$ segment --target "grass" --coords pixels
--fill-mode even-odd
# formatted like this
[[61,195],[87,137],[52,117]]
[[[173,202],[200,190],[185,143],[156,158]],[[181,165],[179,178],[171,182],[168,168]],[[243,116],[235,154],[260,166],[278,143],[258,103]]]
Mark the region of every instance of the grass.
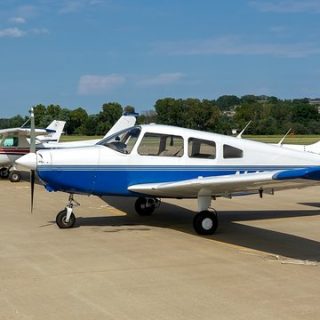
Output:
[[71,135],[62,135],[60,141],[61,142],[69,142],[76,141],[87,140],[100,139],[103,137],[101,136],[89,136]]
[[[320,135],[288,135],[284,141],[285,144],[301,144],[306,145],[314,143],[320,140]],[[283,137],[283,135],[244,135],[243,138],[268,143],[278,143]],[[82,140],[99,139],[103,137],[99,136],[67,136],[63,135],[60,141],[64,142],[71,141],[78,141]]]
[[[320,140],[320,136],[318,135],[288,135],[285,139],[283,143],[288,144],[299,144],[306,145],[314,143]],[[283,135],[244,135],[243,138],[268,143],[278,143],[283,137]]]

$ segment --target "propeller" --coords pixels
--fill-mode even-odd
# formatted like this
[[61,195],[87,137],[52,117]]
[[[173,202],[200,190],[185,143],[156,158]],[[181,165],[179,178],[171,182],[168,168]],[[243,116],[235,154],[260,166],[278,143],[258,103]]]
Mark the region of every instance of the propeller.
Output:
[[31,195],[31,214],[33,211],[34,193],[35,181],[35,177],[37,162],[36,149],[36,145],[35,140],[36,142],[35,127],[34,112],[33,108],[31,108],[30,113],[30,120],[31,124],[30,133],[30,152],[27,154],[17,159],[15,162],[19,165],[30,170]]
[[[34,111],[32,106],[30,113],[31,113],[30,117],[31,121],[30,140],[30,153],[35,155],[36,150],[35,139],[35,126]],[[31,168],[30,173],[31,192],[31,214],[33,211],[34,194],[35,178],[35,170]]]

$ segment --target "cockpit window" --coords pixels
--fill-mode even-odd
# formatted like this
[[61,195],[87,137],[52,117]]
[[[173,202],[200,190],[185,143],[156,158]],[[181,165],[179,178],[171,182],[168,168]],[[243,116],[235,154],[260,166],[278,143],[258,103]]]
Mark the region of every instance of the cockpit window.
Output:
[[4,147],[17,147],[19,142],[19,140],[17,136],[6,136],[8,137],[4,137],[1,141],[1,146]]
[[121,153],[127,154],[131,153],[132,150],[135,144],[138,139],[141,130],[140,127],[134,127],[119,132],[109,137],[108,137],[100,142],[98,144],[112,149]]

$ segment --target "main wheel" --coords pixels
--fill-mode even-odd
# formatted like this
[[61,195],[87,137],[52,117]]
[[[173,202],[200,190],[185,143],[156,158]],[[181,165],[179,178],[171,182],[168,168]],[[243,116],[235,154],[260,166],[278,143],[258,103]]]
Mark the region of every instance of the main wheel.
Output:
[[75,224],[76,220],[76,218],[74,214],[72,212],[70,218],[68,222],[66,221],[67,213],[67,209],[63,209],[65,210],[60,211],[56,217],[56,223],[61,229],[70,228]]
[[8,178],[9,174],[9,169],[4,167],[0,169],[0,177],[4,179],[7,178]]
[[209,211],[203,211],[195,215],[193,222],[193,225],[196,232],[201,235],[210,235],[214,234],[218,226],[218,221],[217,214]]
[[156,200],[152,198],[148,198],[140,197],[136,200],[135,205],[135,209],[137,213],[141,216],[151,216],[154,211],[156,207]]
[[21,179],[21,174],[17,171],[11,171],[9,175],[9,180],[12,182],[19,182]]

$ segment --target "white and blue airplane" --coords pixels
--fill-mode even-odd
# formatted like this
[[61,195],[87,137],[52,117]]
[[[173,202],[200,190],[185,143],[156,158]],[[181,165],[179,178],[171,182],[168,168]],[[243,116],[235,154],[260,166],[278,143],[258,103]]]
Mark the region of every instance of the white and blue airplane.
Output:
[[[91,146],[73,149],[41,150],[18,159],[18,163],[36,173],[48,191],[60,191],[69,193],[69,200],[64,210],[57,214],[56,223],[61,228],[71,228],[75,223],[74,207],[77,203],[74,199],[74,194],[95,195],[101,197],[106,195],[136,197],[135,208],[139,215],[151,215],[160,203],[160,198],[197,198],[198,211],[193,220],[194,229],[199,234],[206,235],[215,233],[218,225],[218,219],[215,210],[210,208],[212,198],[256,194],[261,197],[265,194],[272,194],[276,191],[318,185],[320,178],[320,155],[281,148],[269,144],[217,134],[163,125],[150,124],[131,127],[114,134]],[[32,177],[32,194],[31,198],[33,204],[33,185],[34,181]]]

